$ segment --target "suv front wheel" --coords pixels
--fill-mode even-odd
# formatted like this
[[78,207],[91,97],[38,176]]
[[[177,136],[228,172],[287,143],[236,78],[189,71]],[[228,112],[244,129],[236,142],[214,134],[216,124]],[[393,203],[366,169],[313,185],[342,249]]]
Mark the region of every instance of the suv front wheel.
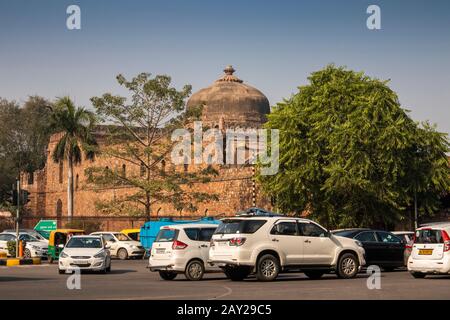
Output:
[[359,262],[356,256],[352,253],[344,253],[339,259],[336,271],[337,276],[340,278],[349,279],[349,278],[353,278],[357,275],[359,267]]
[[257,279],[261,281],[271,281],[275,279],[278,275],[280,271],[280,265],[278,259],[274,256],[270,254],[265,254],[259,258],[257,262],[256,275]]

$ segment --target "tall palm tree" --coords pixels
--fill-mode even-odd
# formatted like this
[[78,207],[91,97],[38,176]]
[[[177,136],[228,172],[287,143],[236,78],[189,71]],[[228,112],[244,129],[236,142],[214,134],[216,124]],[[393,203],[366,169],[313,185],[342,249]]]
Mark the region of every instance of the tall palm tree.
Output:
[[95,117],[93,113],[81,107],[76,107],[68,96],[57,99],[54,105],[52,117],[52,125],[56,133],[61,131],[62,135],[53,152],[52,157],[54,162],[59,163],[67,159],[68,167],[68,186],[67,190],[68,210],[68,217],[70,222],[72,220],[74,208],[73,205],[74,187],[73,178],[73,166],[82,162],[82,153],[84,153],[86,159],[93,160],[96,152],[97,142],[92,134],[92,130],[95,123]]

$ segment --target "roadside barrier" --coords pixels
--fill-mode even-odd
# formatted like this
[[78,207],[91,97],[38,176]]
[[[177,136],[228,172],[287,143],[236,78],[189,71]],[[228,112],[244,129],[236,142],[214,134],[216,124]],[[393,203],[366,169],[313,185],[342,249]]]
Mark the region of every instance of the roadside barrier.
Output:
[[36,265],[41,264],[41,259],[39,258],[31,258],[27,259],[15,258],[9,258],[5,259],[0,259],[0,266],[8,266],[27,265]]

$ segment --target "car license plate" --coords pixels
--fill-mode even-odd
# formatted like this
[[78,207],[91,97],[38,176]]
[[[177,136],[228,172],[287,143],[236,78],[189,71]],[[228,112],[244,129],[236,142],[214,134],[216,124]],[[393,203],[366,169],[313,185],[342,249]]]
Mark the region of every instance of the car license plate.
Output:
[[226,246],[227,244],[227,242],[225,241],[222,241],[218,242],[218,245],[221,246]]
[[433,251],[433,249],[419,249],[419,255],[432,255]]
[[157,251],[155,252],[160,254],[165,252],[165,248],[158,248],[155,250]]
[[74,260],[73,263],[76,264],[86,264],[89,262],[86,260]]

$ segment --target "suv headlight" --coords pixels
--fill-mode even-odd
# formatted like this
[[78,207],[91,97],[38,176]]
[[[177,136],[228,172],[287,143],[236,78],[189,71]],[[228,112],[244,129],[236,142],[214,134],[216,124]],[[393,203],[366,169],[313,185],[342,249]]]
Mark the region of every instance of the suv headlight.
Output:
[[95,255],[94,254],[94,258],[102,258],[106,257],[106,252],[104,251],[102,251],[100,252]]
[[59,257],[62,258],[67,258],[70,256],[64,252],[61,252]]
[[131,247],[130,245],[131,249],[137,249],[139,248],[135,245],[131,245]]
[[363,245],[359,240],[355,240],[355,242],[359,247],[363,247]]

